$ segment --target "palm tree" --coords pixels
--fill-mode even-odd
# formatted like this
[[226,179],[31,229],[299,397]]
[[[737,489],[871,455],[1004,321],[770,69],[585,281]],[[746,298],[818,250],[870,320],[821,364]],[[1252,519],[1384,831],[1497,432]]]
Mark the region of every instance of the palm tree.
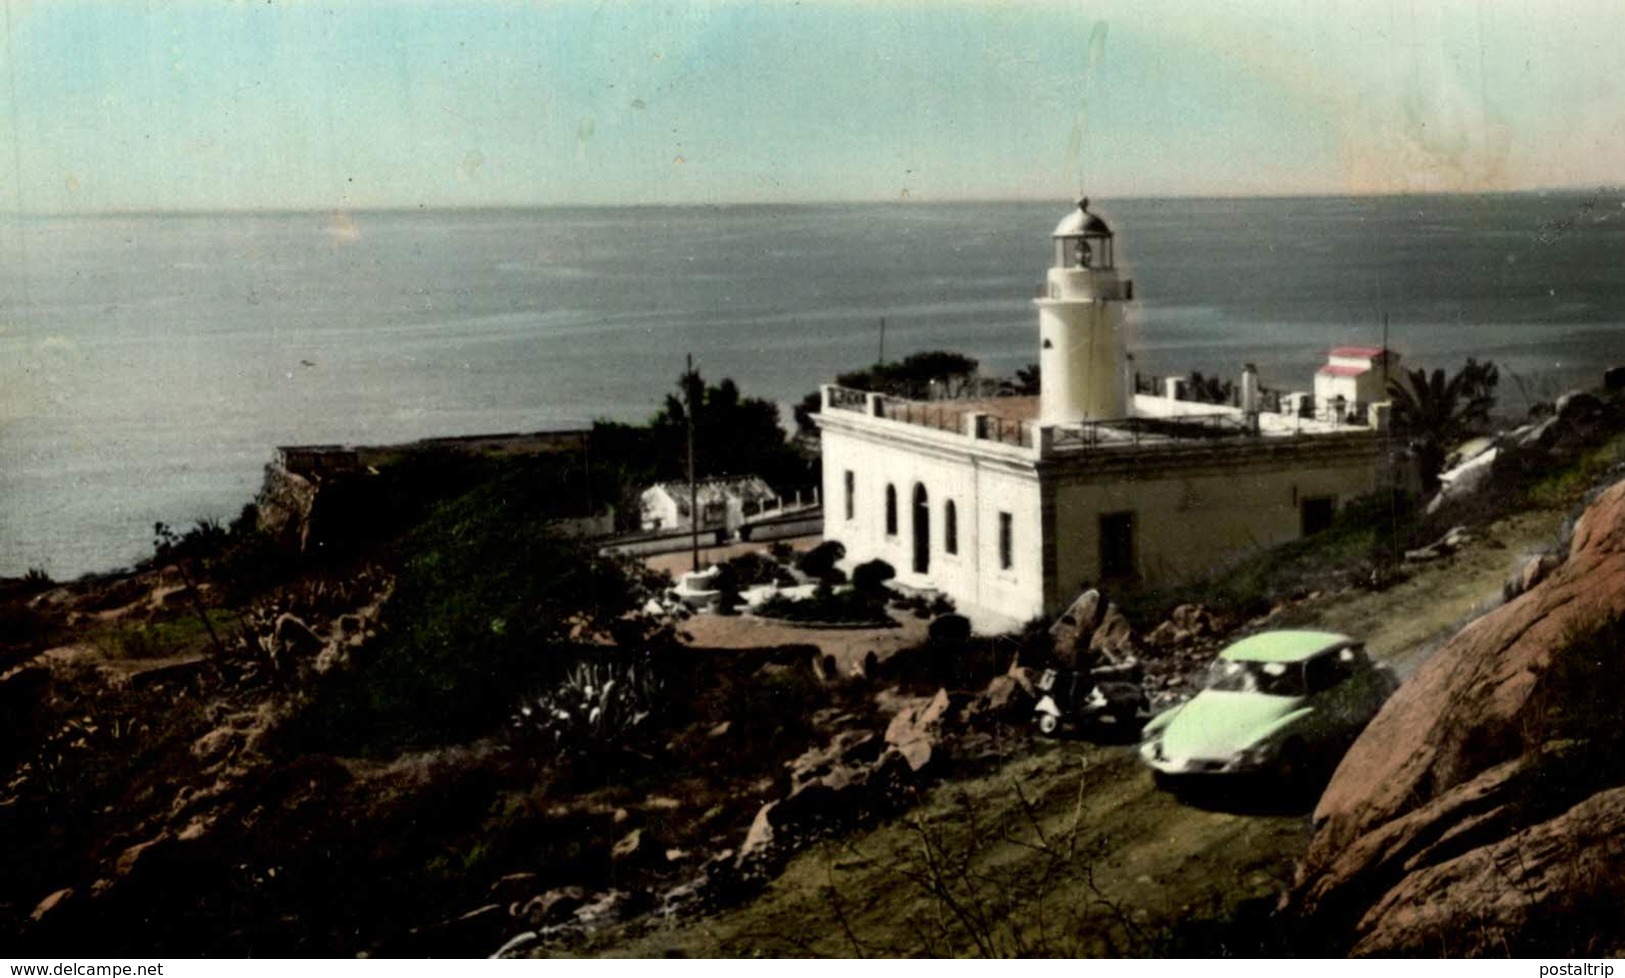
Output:
[[1392,424],[1396,433],[1407,439],[1417,459],[1424,490],[1431,491],[1439,485],[1438,478],[1450,446],[1488,427],[1490,410],[1495,403],[1495,388],[1498,382],[1498,368],[1491,362],[1468,358],[1462,369],[1448,379],[1441,368],[1430,373],[1423,369],[1403,371],[1388,381],[1388,393],[1392,403]]

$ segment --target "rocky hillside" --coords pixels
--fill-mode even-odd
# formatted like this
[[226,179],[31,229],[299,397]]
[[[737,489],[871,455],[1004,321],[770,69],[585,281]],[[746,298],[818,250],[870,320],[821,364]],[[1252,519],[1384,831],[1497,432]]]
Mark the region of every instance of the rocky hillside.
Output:
[[1531,565],[1516,598],[1462,630],[1401,688],[1346,756],[1315,810],[1315,833],[1286,906],[1309,924],[1321,948],[1361,955],[1532,955],[1617,954],[1623,948],[1614,911],[1625,892],[1625,739],[1618,705],[1625,673],[1625,481],[1599,494],[1576,523],[1565,558]]

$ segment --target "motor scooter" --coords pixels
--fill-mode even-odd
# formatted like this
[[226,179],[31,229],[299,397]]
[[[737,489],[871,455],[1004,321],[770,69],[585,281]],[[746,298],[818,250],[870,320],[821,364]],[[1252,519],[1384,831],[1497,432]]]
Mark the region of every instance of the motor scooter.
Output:
[[1039,732],[1047,736],[1055,736],[1068,721],[1077,729],[1122,731],[1136,728],[1147,717],[1149,703],[1139,683],[1095,678],[1091,675],[1068,671],[1065,675],[1055,669],[1045,669],[1035,684],[1040,695],[1033,712]]

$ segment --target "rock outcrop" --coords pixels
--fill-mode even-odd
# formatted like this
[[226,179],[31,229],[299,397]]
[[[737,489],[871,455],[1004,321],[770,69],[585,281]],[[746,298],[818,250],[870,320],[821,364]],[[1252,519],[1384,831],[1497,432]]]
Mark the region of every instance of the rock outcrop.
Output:
[[1625,482],[1600,494],[1576,524],[1566,561],[1530,576],[1533,587],[1462,630],[1398,691],[1344,758],[1315,811],[1316,830],[1286,907],[1325,942],[1324,950],[1357,954],[1533,955],[1618,953],[1625,945],[1612,926],[1600,927],[1596,908],[1616,907],[1625,890],[1625,762],[1620,761],[1619,711],[1606,708],[1621,692],[1611,681],[1625,675],[1625,650],[1612,643],[1625,612]]

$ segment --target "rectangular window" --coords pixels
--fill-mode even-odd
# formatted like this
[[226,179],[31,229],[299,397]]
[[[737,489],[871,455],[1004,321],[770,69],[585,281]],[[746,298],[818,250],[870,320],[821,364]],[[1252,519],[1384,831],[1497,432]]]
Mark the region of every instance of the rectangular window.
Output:
[[848,522],[854,519],[855,511],[855,477],[852,470],[844,470],[844,508],[845,518]]
[[1099,518],[1099,554],[1100,576],[1102,580],[1119,580],[1132,577],[1135,573],[1135,521],[1133,511],[1101,514]]
[[999,535],[1000,565],[1002,569],[1010,569],[1013,565],[1013,519],[1011,514],[1007,512],[999,512]]

